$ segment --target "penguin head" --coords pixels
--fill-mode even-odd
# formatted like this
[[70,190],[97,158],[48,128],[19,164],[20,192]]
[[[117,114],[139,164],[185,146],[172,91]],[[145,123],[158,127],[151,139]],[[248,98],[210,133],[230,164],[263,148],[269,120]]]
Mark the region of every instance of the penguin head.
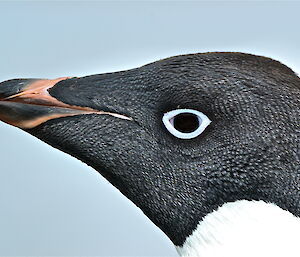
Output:
[[[300,79],[292,70],[278,62],[268,58],[240,53],[206,53],[173,57],[127,71],[76,78],[63,79],[47,90],[51,97],[69,106],[75,106],[103,112],[104,114],[93,113],[53,118],[39,124],[22,129],[51,145],[85,162],[99,172],[142,210],[156,225],[162,229],[175,245],[182,245],[187,237],[191,234],[203,217],[225,203],[240,200],[261,200],[273,203],[294,214],[300,216]],[[1,83],[4,91],[5,83],[17,83],[13,80]],[[0,105],[9,102],[9,99],[0,101]],[[36,106],[48,107],[40,103]]]

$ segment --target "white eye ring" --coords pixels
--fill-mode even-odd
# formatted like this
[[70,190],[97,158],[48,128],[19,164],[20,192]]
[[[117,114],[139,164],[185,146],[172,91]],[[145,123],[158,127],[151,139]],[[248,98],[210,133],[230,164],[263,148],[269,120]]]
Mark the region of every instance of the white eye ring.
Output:
[[[176,137],[182,139],[189,139],[194,138],[200,135],[206,128],[211,122],[211,121],[206,115],[201,112],[191,109],[178,109],[165,113],[162,119],[163,123],[169,132]],[[178,130],[174,127],[174,118],[180,114],[193,114],[197,116],[199,124],[199,127],[193,131],[188,133],[182,132]]]

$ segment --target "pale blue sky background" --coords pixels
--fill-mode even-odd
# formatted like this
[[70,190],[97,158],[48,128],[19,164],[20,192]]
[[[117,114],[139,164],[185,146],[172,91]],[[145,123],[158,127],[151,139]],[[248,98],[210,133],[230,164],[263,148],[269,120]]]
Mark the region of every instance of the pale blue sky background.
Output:
[[[170,2],[128,2],[124,1],[114,2],[71,2],[45,1],[25,2],[0,2],[0,81],[12,78],[29,77],[55,78],[62,76],[79,76],[133,68],[162,58],[180,54],[210,51],[239,51],[274,57],[300,73],[300,15],[300,2],[259,1],[253,2],[238,1],[232,2],[221,1],[217,2]],[[178,256],[169,240],[130,202],[116,190],[96,172],[82,163],[54,149],[18,129],[0,123],[0,256]]]

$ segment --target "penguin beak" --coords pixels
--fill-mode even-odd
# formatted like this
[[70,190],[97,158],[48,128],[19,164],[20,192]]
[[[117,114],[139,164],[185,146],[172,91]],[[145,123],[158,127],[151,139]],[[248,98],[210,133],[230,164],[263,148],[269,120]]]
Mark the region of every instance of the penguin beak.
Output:
[[119,114],[95,110],[91,108],[66,104],[53,97],[49,94],[48,90],[63,81],[72,78],[70,77],[64,77],[51,80],[49,79],[16,79],[5,81],[0,84],[0,120],[1,120],[11,125],[24,129],[28,129],[33,128],[49,120],[63,117],[87,114],[108,114],[119,118],[130,119],[130,118]]

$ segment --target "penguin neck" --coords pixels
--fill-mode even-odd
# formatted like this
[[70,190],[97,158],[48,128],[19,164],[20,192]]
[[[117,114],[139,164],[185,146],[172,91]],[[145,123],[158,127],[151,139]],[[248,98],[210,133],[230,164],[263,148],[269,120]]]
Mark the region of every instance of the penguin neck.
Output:
[[238,257],[242,256],[246,257],[254,256],[258,257],[273,256],[285,256],[294,257],[299,256],[300,249],[299,245],[300,227],[300,219],[289,212],[280,208],[276,205],[262,201],[254,201],[241,200],[231,203],[226,203],[213,212],[206,215],[193,232],[186,240],[183,246],[176,246],[178,253],[183,257]]

